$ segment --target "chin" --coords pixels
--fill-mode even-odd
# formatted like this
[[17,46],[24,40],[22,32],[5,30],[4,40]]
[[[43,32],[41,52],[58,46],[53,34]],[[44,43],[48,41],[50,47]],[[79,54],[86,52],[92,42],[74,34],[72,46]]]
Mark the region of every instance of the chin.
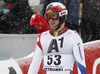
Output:
[[57,30],[54,28],[52,28],[52,30]]

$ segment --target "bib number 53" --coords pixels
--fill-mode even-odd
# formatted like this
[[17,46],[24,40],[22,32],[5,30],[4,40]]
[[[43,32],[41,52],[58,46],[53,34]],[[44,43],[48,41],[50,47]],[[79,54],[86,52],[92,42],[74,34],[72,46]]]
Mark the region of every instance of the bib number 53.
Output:
[[[61,55],[54,55],[54,58],[53,55],[49,55],[47,58],[47,64],[49,65],[53,64],[56,65],[60,65],[61,63]],[[54,59],[55,57],[55,61]]]

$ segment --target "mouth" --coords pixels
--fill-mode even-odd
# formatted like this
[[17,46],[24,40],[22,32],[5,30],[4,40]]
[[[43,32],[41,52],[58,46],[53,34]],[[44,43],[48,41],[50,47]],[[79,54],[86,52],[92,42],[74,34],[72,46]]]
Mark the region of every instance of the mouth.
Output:
[[58,26],[54,24],[56,23],[50,23],[50,25],[52,28],[56,28]]

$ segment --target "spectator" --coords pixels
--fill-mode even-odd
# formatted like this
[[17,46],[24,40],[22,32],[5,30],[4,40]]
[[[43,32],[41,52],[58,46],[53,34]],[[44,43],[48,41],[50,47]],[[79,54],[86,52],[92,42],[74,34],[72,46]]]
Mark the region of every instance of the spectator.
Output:
[[79,27],[79,11],[80,1],[82,0],[46,0],[44,1],[43,14],[42,14],[44,17],[46,7],[49,3],[54,2],[60,2],[64,4],[67,8],[68,10],[68,14],[69,12],[66,22],[66,26],[71,29],[78,31]]
[[30,25],[34,27],[34,29],[38,32],[36,33],[41,33],[50,29],[50,28],[45,18],[39,14],[33,14],[30,20]]
[[9,12],[9,10],[6,6],[5,4],[3,7],[3,14],[5,14]]
[[80,27],[81,25],[81,34],[83,41],[83,42],[87,42],[95,40],[99,40],[100,38],[100,1],[98,0],[82,0],[82,17]]
[[7,4],[2,0],[0,0],[0,14],[1,16],[6,13],[10,11],[7,9]]

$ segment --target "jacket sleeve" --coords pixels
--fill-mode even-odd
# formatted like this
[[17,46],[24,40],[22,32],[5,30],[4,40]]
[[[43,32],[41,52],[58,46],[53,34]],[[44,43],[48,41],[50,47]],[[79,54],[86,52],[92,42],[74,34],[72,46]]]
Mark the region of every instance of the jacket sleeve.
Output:
[[74,37],[73,48],[73,52],[74,56],[78,69],[78,74],[86,74],[86,69],[85,58],[83,46],[83,43],[81,39],[78,35],[75,35]]
[[28,74],[38,74],[38,70],[39,70],[42,59],[42,57],[43,55],[41,46],[40,41],[40,37],[38,37],[35,50],[32,61],[29,68]]

